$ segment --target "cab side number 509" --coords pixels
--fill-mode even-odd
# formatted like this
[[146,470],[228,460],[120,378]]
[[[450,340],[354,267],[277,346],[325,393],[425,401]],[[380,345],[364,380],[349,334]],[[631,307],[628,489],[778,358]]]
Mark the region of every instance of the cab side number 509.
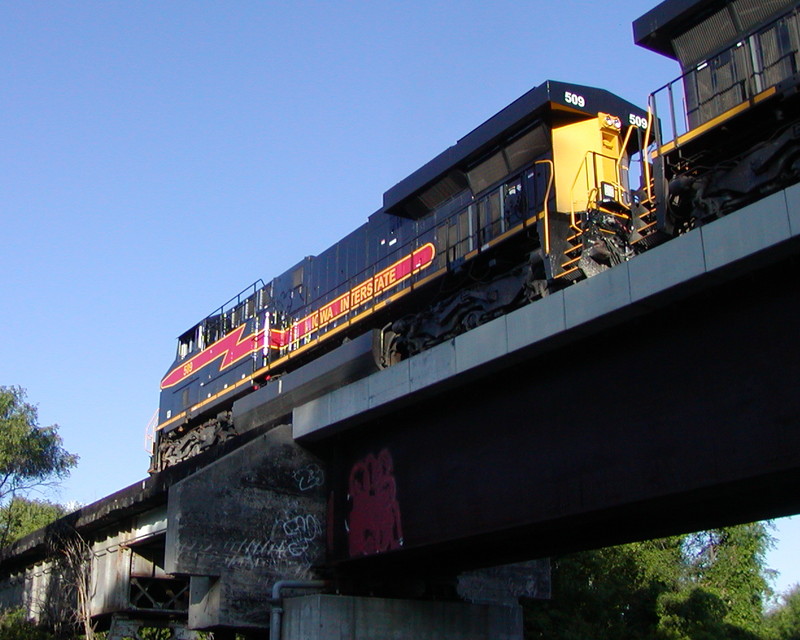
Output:
[[573,92],[566,91],[564,95],[564,99],[567,104],[571,104],[580,107],[585,107],[586,102],[584,97],[580,95],[572,93]]
[[630,113],[629,116],[629,123],[634,126],[641,128],[646,129],[648,125],[648,121],[647,118]]

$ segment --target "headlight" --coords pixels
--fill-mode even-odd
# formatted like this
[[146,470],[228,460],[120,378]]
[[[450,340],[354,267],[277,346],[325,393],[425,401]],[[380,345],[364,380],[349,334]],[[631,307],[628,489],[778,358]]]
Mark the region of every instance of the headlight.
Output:
[[619,117],[609,114],[601,114],[603,117],[602,121],[605,126],[612,129],[620,130],[622,125],[621,120]]

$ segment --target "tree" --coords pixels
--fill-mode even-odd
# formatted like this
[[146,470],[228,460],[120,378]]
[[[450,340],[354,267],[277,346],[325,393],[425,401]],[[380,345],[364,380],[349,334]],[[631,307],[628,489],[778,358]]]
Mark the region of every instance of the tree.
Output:
[[655,604],[662,594],[677,589],[681,575],[682,537],[672,537],[578,553],[553,559],[553,596],[551,601],[534,601],[527,603],[525,620],[526,638],[556,638],[560,640],[630,640],[655,637],[658,621]]
[[768,530],[768,523],[757,522],[696,533],[688,537],[685,551],[688,565],[687,569],[690,586],[704,589],[707,593],[718,598],[726,610],[723,618],[725,623],[752,634],[761,633],[763,625],[763,604],[771,594],[769,584],[770,572],[766,567],[766,554],[774,542]]
[[526,637],[566,640],[637,640],[641,639],[676,640],[757,640],[763,633],[763,603],[769,592],[765,555],[772,539],[764,522],[641,542],[570,555],[553,559],[553,597],[551,601],[535,601],[526,604]]
[[779,606],[768,613],[766,617],[766,637],[770,640],[800,640],[800,585],[795,585],[789,592],[783,595]]
[[0,508],[4,517],[0,522],[0,548],[11,541],[15,509],[11,509],[14,498],[23,497],[32,490],[42,488],[68,476],[70,471],[77,463],[78,457],[63,448],[57,425],[39,427],[37,408],[26,401],[25,391],[18,387],[0,387]]
[[19,496],[11,499],[6,506],[0,508],[0,547],[4,545],[3,538],[9,542],[22,537],[47,525],[65,514],[67,510],[61,505],[44,500],[29,499]]

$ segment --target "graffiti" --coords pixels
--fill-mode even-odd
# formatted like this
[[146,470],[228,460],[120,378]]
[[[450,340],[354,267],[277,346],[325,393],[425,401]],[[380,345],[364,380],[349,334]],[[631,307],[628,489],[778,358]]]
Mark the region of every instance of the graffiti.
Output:
[[322,533],[322,528],[318,519],[312,513],[304,516],[298,516],[288,521],[283,523],[283,529],[289,544],[287,548],[289,554],[294,557],[300,557],[307,552],[312,543],[320,537]]
[[320,552],[323,529],[319,519],[313,514],[287,514],[285,518],[279,518],[274,521],[271,534],[266,539],[252,538],[226,541],[218,551],[205,549],[215,555],[221,556],[227,569],[252,570],[261,569],[280,575],[289,575],[293,577],[302,577],[310,575],[312,566]]
[[397,499],[392,457],[388,450],[384,449],[376,456],[370,454],[352,466],[349,479],[349,496],[351,503],[349,518],[346,526],[348,531],[349,551],[351,557],[379,553],[399,548],[403,545],[403,538],[399,505]]
[[293,479],[297,482],[298,488],[302,491],[307,491],[324,484],[324,472],[319,465],[313,463],[303,468],[295,470],[292,474]]

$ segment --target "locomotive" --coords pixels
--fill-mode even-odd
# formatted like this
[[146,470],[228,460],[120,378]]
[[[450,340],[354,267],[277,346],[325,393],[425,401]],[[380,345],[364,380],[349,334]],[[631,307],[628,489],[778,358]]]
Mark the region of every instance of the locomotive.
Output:
[[798,92],[800,61],[800,4],[795,0],[728,0],[683,2],[665,1],[633,23],[635,43],[680,61],[682,75],[653,92],[648,99],[656,148],[653,157],[652,207],[657,213],[659,233],[669,237],[712,220],[797,181],[800,176],[800,103]]
[[383,204],[364,224],[317,256],[308,257],[269,282],[257,281],[179,337],[176,356],[161,383],[161,399],[150,471],[158,472],[254,427],[245,411],[260,403],[273,407],[259,414],[258,424],[285,422],[293,405],[418,352],[560,288],[610,268],[655,245],[798,180],[797,66],[800,31],[797,2],[782,0],[667,0],[634,22],[635,42],[681,61],[683,76],[650,95],[646,111],[603,89],[550,81],[535,87],[383,194]]

